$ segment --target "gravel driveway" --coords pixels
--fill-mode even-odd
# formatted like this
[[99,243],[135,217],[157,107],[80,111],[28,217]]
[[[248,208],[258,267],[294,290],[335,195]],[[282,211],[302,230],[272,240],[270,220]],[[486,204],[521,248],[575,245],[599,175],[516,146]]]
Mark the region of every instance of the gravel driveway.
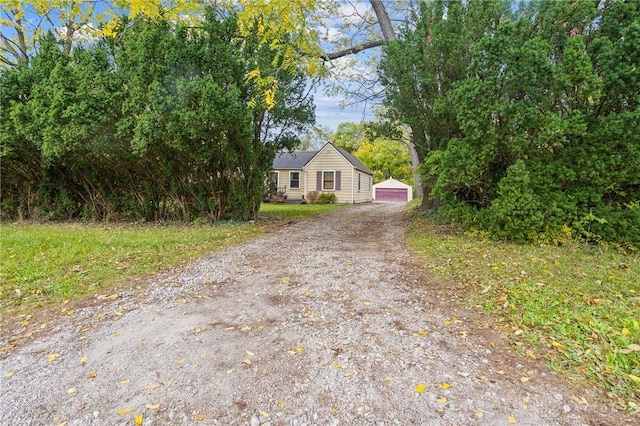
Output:
[[[416,425],[576,425],[637,424],[638,419],[588,401],[546,371],[542,362],[512,356],[507,343],[480,313],[462,310],[449,301],[442,284],[427,276],[406,246],[403,205],[369,204],[294,222],[254,241],[211,254],[180,269],[152,277],[148,283],[115,295],[104,294],[76,306],[72,316],[55,315],[44,328],[0,358],[0,425],[184,425]],[[0,346],[26,339],[0,335]],[[30,327],[38,331],[37,317]]]

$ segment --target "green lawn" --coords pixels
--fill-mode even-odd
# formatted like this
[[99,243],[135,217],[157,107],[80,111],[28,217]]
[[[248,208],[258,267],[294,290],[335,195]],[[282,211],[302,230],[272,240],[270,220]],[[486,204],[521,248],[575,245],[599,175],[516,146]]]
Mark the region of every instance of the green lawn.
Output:
[[259,220],[253,223],[222,222],[215,224],[204,223],[159,225],[149,224],[140,225],[130,224],[49,223],[35,224],[4,223],[0,225],[0,318],[5,309],[20,306],[27,312],[52,302],[76,299],[117,286],[132,277],[150,274],[217,249],[246,240],[264,231],[266,225],[343,208],[343,205],[264,204],[260,212]]
[[417,251],[423,254],[429,271],[442,279],[460,284],[464,289],[467,303],[481,307],[500,322],[516,348],[532,358],[544,357],[552,369],[572,380],[581,380],[601,392],[604,397],[631,411],[638,411],[640,397],[640,254],[636,251],[624,253],[619,248],[573,244],[561,246],[535,245],[522,245],[492,241],[473,233],[465,233],[427,218],[418,218],[412,226],[412,244]]

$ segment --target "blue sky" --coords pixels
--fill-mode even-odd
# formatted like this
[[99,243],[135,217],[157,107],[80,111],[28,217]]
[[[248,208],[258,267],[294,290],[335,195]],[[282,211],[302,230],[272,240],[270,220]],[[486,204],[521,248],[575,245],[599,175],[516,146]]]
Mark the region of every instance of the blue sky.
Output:
[[323,93],[320,87],[316,92],[315,96],[316,114],[316,121],[318,126],[330,128],[334,132],[340,122],[359,122],[365,120],[373,120],[373,113],[370,106],[364,103],[341,108],[340,104],[343,98],[339,96],[329,96]]

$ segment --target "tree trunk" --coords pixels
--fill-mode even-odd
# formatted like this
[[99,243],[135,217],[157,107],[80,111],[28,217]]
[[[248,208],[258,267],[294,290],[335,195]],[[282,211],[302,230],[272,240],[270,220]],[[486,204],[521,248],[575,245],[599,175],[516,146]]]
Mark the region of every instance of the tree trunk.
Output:
[[395,40],[396,38],[394,30],[388,13],[384,4],[382,0],[370,0],[370,3],[378,20],[379,25],[383,34],[383,36],[386,41]]

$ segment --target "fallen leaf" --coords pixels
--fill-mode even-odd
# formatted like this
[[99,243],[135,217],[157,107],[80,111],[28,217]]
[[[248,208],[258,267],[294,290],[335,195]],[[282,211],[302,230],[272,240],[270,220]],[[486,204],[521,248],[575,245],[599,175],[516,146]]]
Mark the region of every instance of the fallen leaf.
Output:
[[625,336],[629,335],[630,333],[629,329],[625,327],[624,327],[621,332],[622,335]]
[[483,412],[477,412],[476,411],[475,416],[480,419],[483,418],[484,414]]
[[208,417],[204,414],[197,414],[193,417],[195,421],[201,421],[206,419]]
[[418,384],[414,389],[414,393],[421,393],[425,391],[426,389],[426,385],[422,384]]
[[244,326],[246,327],[242,327],[241,330],[242,331],[249,331],[251,330],[251,326]]
[[350,377],[350,373],[349,371],[345,371],[343,375],[345,376],[343,377]]
[[252,364],[252,361],[248,359],[244,359],[242,362],[243,364],[250,365]]
[[616,351],[623,354],[628,354],[633,352],[640,351],[640,345],[636,344],[630,344],[624,349],[620,349]]
[[147,385],[147,389],[152,390],[157,388],[161,386],[159,383],[154,383],[152,384],[148,386]]
[[452,386],[448,383],[444,383],[440,385],[440,388],[444,390],[448,389]]
[[632,374],[628,374],[629,378],[633,381],[636,382],[640,382],[640,377],[636,376]]
[[7,378],[12,377],[14,375],[14,371],[12,370],[5,373],[4,377]]
[[84,363],[88,362],[88,357],[87,355],[83,355],[80,360],[80,362],[84,364]]
[[418,333],[418,335],[424,336],[428,335],[428,332],[424,330],[419,330]]
[[181,365],[185,363],[185,359],[184,358],[177,361],[176,362],[177,365]]
[[278,407],[282,409],[284,409],[286,407],[286,403],[282,400],[278,400]]
[[58,359],[61,355],[58,353],[53,353],[55,354],[51,354],[47,355],[47,359],[51,362],[52,362]]
[[144,416],[143,414],[138,414],[137,416],[136,414],[134,421],[134,425],[139,426],[143,424]]
[[262,417],[270,417],[270,414],[266,412],[262,411],[259,412]]
[[77,393],[78,392],[77,389],[72,387],[67,390],[68,394],[72,395]]
[[508,417],[508,422],[511,424],[516,424],[517,422],[515,416],[512,414],[511,413]]
[[119,384],[126,385],[128,385],[130,383],[130,379],[126,379],[121,381],[120,380]]
[[29,320],[24,320],[23,322],[22,320],[21,326],[23,327],[27,327],[29,324]]
[[524,376],[520,378],[520,381],[523,383],[527,382],[531,379],[528,377]]
[[134,411],[134,408],[128,407],[120,409],[116,413],[119,415],[123,415],[131,412]]
[[150,410],[155,410],[159,408],[160,406],[160,404],[148,404],[147,403],[146,408]]
[[253,357],[256,355],[252,352],[247,350],[245,351],[248,356]]
[[436,402],[442,403],[446,403],[447,402],[447,398],[443,397],[441,398],[436,399]]
[[56,426],[66,426],[68,422],[69,421],[65,421],[60,423]]
[[332,407],[331,412],[333,414],[337,413],[338,409],[337,407]]
[[565,349],[565,346],[562,344],[556,341],[552,341],[554,342],[551,342],[551,345],[561,351]]
[[93,379],[97,377],[97,373],[94,371],[92,371],[88,373],[88,377]]

